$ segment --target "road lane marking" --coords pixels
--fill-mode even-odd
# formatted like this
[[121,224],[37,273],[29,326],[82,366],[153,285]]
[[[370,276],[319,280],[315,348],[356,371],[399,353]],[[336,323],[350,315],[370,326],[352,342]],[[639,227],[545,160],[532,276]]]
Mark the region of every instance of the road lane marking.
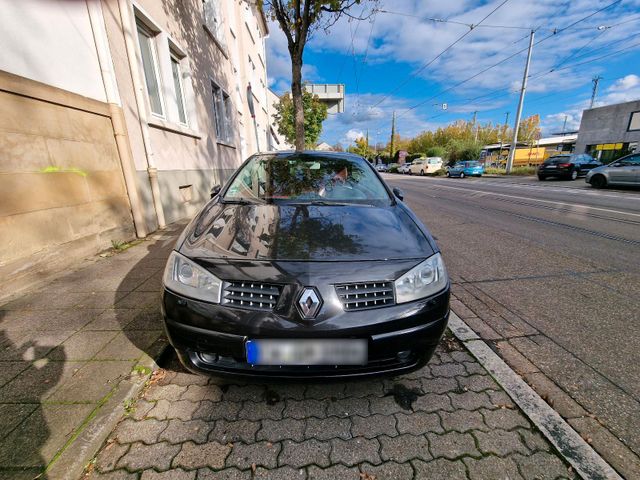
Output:
[[465,192],[477,193],[482,195],[497,196],[526,200],[543,203],[551,204],[559,206],[575,207],[611,213],[636,217],[640,218],[640,214],[636,213],[627,212],[605,208],[589,206],[584,204],[570,203],[558,201],[545,200],[536,198],[516,195],[512,195],[494,192],[490,192],[481,190],[475,190],[467,188],[448,186],[443,185],[439,183],[434,183],[435,187],[462,191]]
[[[604,192],[600,190],[594,190],[590,188],[583,188],[575,186],[559,186],[555,185],[545,186],[526,183],[522,182],[494,181],[488,181],[476,179],[466,179],[472,184],[479,183],[479,185],[498,186],[509,188],[516,188],[521,187],[536,190],[550,192],[586,195],[596,197],[602,197],[640,201],[640,196],[623,191],[617,191],[618,194]],[[417,177],[400,177],[387,174],[384,178],[403,180],[408,180],[412,179],[418,181],[426,181],[434,183],[438,185],[442,185],[441,181],[449,181],[431,177],[425,177],[421,180]]]

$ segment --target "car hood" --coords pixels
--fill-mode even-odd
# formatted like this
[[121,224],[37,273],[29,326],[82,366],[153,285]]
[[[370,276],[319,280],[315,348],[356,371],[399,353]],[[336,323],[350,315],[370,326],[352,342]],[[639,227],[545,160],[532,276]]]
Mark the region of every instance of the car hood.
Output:
[[237,260],[261,260],[350,261],[425,258],[436,252],[429,235],[401,204],[380,207],[360,205],[339,206],[251,205],[232,205],[211,201],[189,225],[183,235],[184,240],[179,248],[180,252],[191,258],[225,258]]

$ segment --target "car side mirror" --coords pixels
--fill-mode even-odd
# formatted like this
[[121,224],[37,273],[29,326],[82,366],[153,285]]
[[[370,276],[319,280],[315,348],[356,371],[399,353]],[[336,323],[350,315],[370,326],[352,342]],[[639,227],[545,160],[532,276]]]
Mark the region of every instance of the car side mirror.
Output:
[[398,199],[402,201],[404,197],[403,191],[397,187],[394,187],[392,190],[394,194]]
[[613,164],[613,167],[619,167],[626,166],[622,163],[617,163]]
[[214,198],[216,196],[220,193],[222,187],[218,183],[218,185],[213,186],[210,192],[210,198]]

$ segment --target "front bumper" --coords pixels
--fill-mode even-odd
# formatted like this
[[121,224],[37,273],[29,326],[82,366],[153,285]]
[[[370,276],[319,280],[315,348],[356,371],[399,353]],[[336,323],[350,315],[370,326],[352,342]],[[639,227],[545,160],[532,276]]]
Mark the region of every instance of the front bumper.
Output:
[[[338,378],[363,377],[384,374],[401,374],[420,368],[428,362],[445,330],[449,314],[449,286],[444,291],[432,297],[409,303],[353,312],[346,312],[316,323],[293,321],[270,312],[259,312],[201,302],[183,297],[165,289],[163,297],[163,312],[166,330],[170,343],[176,350],[183,364],[192,371],[223,376],[284,379],[329,377]],[[314,366],[276,366],[252,365],[246,362],[245,344],[247,340],[263,338],[293,339],[300,338],[330,339],[335,338],[353,338],[366,339],[368,344],[368,361],[365,365],[349,366],[322,365]]]

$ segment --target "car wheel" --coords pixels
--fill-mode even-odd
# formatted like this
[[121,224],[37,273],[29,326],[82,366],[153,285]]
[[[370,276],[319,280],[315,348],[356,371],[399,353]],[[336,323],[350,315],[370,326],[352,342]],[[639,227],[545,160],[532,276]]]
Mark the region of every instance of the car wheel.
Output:
[[590,184],[595,188],[602,188],[606,187],[607,183],[607,180],[605,176],[600,174],[598,174],[593,176],[590,180]]
[[538,179],[541,181],[543,181],[547,178],[543,175],[538,175]]
[[570,180],[575,180],[577,179],[579,175],[579,171],[578,169],[574,169],[570,174]]
[[463,172],[460,173],[460,178],[463,179],[461,178],[465,178],[465,173]]
[[424,170],[421,170],[420,173],[421,176],[424,176]]
[[451,178],[451,176],[450,172],[447,171],[446,176],[449,178]]

